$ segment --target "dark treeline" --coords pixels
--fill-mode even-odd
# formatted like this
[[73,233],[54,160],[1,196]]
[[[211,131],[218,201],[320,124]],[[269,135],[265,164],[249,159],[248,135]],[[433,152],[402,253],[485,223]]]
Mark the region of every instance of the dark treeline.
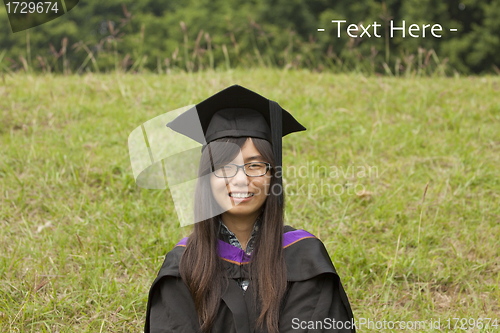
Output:
[[[367,73],[438,75],[500,73],[500,0],[388,0],[384,2],[372,0],[347,1],[315,0],[171,0],[167,1],[153,0],[132,1],[128,0],[83,0],[70,12],[55,21],[15,34],[11,32],[5,10],[0,8],[0,71],[34,71],[71,72],[94,71],[105,72],[113,70],[132,71],[148,70],[163,73],[178,69],[193,71],[209,68],[225,68],[263,66],[289,68],[308,68],[313,70],[352,71]],[[441,38],[432,37],[428,28],[426,37],[413,38],[408,35],[408,27],[412,24],[441,24]],[[371,27],[369,31],[372,37],[352,38],[346,34],[347,24],[362,24],[365,28],[375,22],[381,25],[376,32],[382,37],[376,38]],[[390,19],[397,27],[406,22],[406,39],[398,31],[389,39],[388,30]],[[341,38],[337,37],[337,26],[331,20],[347,20],[341,27]],[[458,32],[450,32],[449,28],[456,28]]]

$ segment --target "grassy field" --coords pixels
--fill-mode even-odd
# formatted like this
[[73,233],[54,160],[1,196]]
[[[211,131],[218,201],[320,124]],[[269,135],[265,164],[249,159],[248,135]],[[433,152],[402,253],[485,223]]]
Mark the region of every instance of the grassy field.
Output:
[[[441,319],[441,332],[452,318],[497,318],[500,331],[500,78],[368,78],[354,75],[339,76],[298,71],[258,70],[165,75],[120,75],[49,76],[7,75],[0,78],[0,332],[139,332],[143,328],[148,290],[166,254],[190,228],[180,228],[169,191],[137,189],[132,175],[127,144],[128,134],[142,123],[165,112],[197,102],[235,82],[276,100],[309,129],[285,138],[283,150],[287,191],[286,223],[312,232],[323,240],[340,275],[351,302],[356,319],[365,318],[374,321],[426,321],[427,327],[418,331],[430,332],[430,320]],[[371,331],[363,326],[359,331]]]

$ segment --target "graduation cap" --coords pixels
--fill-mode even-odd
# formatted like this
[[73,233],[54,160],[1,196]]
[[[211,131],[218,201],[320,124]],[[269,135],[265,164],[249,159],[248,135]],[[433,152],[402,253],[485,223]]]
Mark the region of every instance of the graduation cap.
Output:
[[[210,174],[200,176],[197,172],[202,152],[209,142],[215,148],[219,143],[224,150],[223,143],[212,141],[226,137],[250,137],[264,139],[272,144],[277,171],[282,169],[282,137],[291,133],[306,130],[303,126],[295,120],[291,114],[279,106],[279,104],[241,86],[235,85],[223,90],[195,105],[188,106],[163,114],[148,121],[135,129],[129,136],[129,152],[135,181],[139,187],[151,189],[164,189],[169,187],[181,225],[189,225],[225,212],[220,206],[210,210],[203,216],[194,217],[194,199],[196,191],[196,184],[204,177],[210,177]],[[281,188],[280,203],[282,203],[282,183],[281,172],[276,172],[277,182]],[[240,149],[235,145],[234,149]]]
[[[196,105],[196,107],[189,110],[167,124],[169,128],[198,142],[205,146],[212,141],[225,137],[252,137],[267,140],[272,144],[277,171],[282,169],[282,137],[290,133],[307,130],[289,112],[281,108],[279,104],[239,85],[233,85],[221,91]],[[193,126],[193,119],[198,119],[202,130]],[[281,171],[277,175],[277,183],[282,186]],[[282,194],[280,194],[280,203],[282,203]]]

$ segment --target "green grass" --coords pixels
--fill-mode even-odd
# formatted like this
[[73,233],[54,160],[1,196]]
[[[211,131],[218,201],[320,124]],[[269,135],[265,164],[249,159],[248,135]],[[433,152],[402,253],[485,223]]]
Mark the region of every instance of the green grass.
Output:
[[[285,138],[283,148],[286,182],[290,189],[303,187],[302,194],[287,192],[287,223],[318,235],[325,243],[345,287],[357,319],[406,321],[454,318],[500,318],[500,175],[500,78],[368,78],[352,75],[315,74],[305,71],[255,70],[164,75],[113,75],[55,76],[6,75],[0,82],[0,332],[139,332],[143,327],[148,290],[165,255],[179,239],[189,233],[189,228],[180,228],[168,191],[138,189],[135,184],[130,166],[127,143],[129,133],[140,124],[162,113],[199,101],[236,82],[277,101],[309,129]],[[314,193],[314,186],[327,185],[340,194]],[[293,176],[291,166],[302,169],[307,177]],[[361,167],[372,167],[372,175],[358,173]],[[342,175],[349,166],[357,172]]]

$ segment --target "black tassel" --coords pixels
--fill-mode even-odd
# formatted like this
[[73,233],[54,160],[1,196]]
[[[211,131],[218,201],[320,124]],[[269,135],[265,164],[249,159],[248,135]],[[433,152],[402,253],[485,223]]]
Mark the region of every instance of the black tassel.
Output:
[[[282,165],[282,109],[277,102],[269,100],[270,120],[272,136],[273,154],[274,152],[275,162],[276,166],[275,175],[277,175],[277,181],[279,192],[279,204],[283,206],[283,191],[282,172],[283,174]],[[276,191],[274,188],[270,190]]]

